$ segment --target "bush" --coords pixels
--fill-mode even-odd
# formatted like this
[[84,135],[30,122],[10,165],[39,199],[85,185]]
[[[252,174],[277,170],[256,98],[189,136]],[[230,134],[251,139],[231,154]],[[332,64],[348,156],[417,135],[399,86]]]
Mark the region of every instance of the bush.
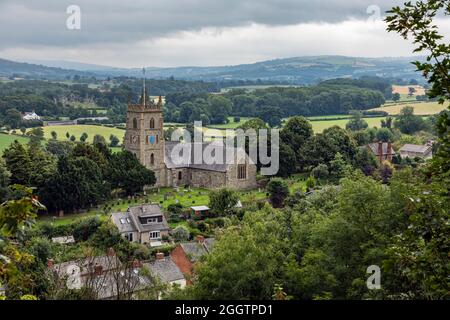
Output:
[[176,241],[185,241],[189,240],[190,236],[190,234],[189,230],[185,227],[180,225],[181,226],[177,226],[172,232],[172,236],[175,240]]

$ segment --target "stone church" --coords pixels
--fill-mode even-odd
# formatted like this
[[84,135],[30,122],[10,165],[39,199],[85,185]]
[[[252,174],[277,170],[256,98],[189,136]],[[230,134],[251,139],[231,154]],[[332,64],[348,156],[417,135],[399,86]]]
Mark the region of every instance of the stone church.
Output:
[[[250,189],[256,187],[256,166],[245,152],[238,153],[237,148],[228,149],[225,143],[219,142],[219,147],[224,155],[229,151],[234,151],[235,159],[232,164],[227,164],[227,160],[219,163],[207,164],[203,159],[201,163],[193,161],[194,147],[197,142],[188,144],[192,151],[190,160],[180,163],[172,158],[172,150],[180,142],[165,141],[164,134],[163,102],[160,96],[156,103],[144,95],[140,98],[140,104],[128,104],[126,123],[126,132],[124,140],[125,149],[133,153],[143,165],[154,172],[157,180],[156,187],[166,187],[189,186],[213,189],[227,187],[235,189]],[[205,150],[212,143],[201,142],[201,150]],[[214,147],[217,153],[217,141]]]

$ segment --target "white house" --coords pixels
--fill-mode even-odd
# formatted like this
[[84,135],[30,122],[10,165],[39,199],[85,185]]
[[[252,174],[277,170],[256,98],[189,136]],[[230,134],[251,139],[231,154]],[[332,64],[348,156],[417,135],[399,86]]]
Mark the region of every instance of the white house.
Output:
[[26,112],[22,114],[22,119],[26,121],[37,120],[41,120],[41,117],[38,115],[33,111],[31,112]]

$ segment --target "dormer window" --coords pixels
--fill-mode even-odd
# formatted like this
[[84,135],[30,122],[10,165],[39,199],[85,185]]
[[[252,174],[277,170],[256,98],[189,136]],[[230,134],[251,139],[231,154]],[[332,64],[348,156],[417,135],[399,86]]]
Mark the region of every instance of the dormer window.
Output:
[[156,217],[151,217],[153,218],[148,218],[147,220],[147,224],[151,224],[156,223],[158,222],[158,218]]

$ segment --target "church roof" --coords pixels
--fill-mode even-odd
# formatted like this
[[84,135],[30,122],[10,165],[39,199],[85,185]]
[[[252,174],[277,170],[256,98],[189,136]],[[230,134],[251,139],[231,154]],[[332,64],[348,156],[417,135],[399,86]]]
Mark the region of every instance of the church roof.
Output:
[[[228,147],[222,142],[218,141],[213,142],[193,143],[188,143],[184,145],[190,150],[190,157],[186,157],[180,164],[173,160],[172,153],[176,145],[180,144],[180,142],[166,141],[165,144],[165,163],[168,169],[183,168],[188,168],[221,172],[227,172],[228,166],[231,164],[227,164],[226,158],[227,153],[234,152],[234,160],[241,154],[247,157],[246,153],[242,148]],[[194,155],[195,145],[201,145],[202,151],[202,155],[205,154],[205,150],[209,147],[206,153],[211,154],[215,157],[215,153],[219,150],[218,159],[220,163],[209,163],[202,157],[201,162],[195,163]],[[215,148],[215,151],[209,151]]]

